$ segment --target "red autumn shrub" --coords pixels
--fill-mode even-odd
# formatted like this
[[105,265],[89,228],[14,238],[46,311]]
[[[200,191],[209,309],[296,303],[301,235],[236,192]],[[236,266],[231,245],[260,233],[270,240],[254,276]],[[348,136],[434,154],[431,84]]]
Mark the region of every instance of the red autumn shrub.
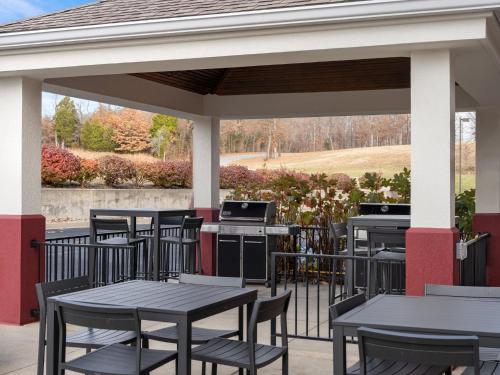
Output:
[[220,168],[220,187],[223,189],[233,189],[239,187],[246,187],[264,183],[264,179],[261,174],[255,171],[250,170],[244,166],[238,166],[224,166]]
[[191,186],[192,176],[192,169],[190,161],[182,161],[178,160],[176,161],[161,161],[149,164],[145,173],[146,179],[153,183],[153,186],[167,188],[187,188]]
[[286,169],[282,168],[280,169],[260,169],[256,171],[260,176],[266,184],[268,184],[280,179],[288,177],[295,179],[299,181],[308,181],[311,176],[305,173]]
[[123,158],[116,156],[106,156],[99,159],[99,174],[103,179],[107,186],[111,186],[126,182],[135,178],[136,173],[135,168],[133,162]]
[[140,187],[145,185],[145,184],[148,179],[152,163],[137,161],[139,162],[134,162],[135,174],[134,179],[134,183],[136,187]]
[[74,180],[76,180],[80,169],[80,162],[78,158],[67,150],[51,146],[42,146],[41,170],[42,183],[49,185],[57,185]]
[[87,186],[90,182],[97,178],[99,174],[99,164],[97,160],[89,159],[80,159],[80,169],[78,175],[76,179],[80,184],[83,187]]
[[335,173],[331,175],[331,180],[335,181],[337,189],[347,192],[351,190],[356,186],[356,182],[355,179],[353,179],[348,175],[344,173]]

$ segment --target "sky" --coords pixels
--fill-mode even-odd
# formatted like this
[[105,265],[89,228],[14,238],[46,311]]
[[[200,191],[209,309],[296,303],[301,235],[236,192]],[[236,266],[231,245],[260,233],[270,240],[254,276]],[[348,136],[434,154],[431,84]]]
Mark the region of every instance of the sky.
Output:
[[[23,19],[72,7],[87,3],[95,2],[97,0],[0,0],[0,24],[8,23]],[[61,97],[48,93],[43,93],[43,115],[51,116],[54,112],[55,104]],[[97,103],[81,100],[75,100],[84,108],[92,109],[97,107]]]
[[46,13],[53,12],[62,9],[74,7],[85,3],[96,2],[91,0],[0,0],[0,24],[6,23],[39,15]]

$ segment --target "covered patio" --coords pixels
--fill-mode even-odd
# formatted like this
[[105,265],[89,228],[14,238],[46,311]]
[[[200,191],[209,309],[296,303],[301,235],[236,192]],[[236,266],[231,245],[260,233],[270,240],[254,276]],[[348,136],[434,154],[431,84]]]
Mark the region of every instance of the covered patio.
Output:
[[[0,112],[4,116],[0,141],[0,164],[3,176],[0,192],[0,322],[19,325],[35,321],[31,311],[37,308],[34,284],[38,282],[43,260],[31,246],[33,240],[44,242],[45,220],[41,214],[40,158],[41,138],[41,95],[44,91],[186,118],[193,121],[193,194],[196,213],[208,222],[217,221],[219,212],[219,128],[221,119],[297,117],[411,113],[412,174],[411,227],[406,234],[406,291],[408,295],[421,296],[427,283],[452,285],[458,283],[458,264],[455,251],[458,235],[455,224],[455,112],[475,111],[477,115],[476,209],[474,231],[491,233],[486,279],[489,286],[500,286],[500,152],[500,4],[493,0],[302,1],[294,0],[279,2],[256,0],[238,3],[231,1],[200,1],[198,5],[158,0],[132,11],[135,2],[105,1],[0,27]],[[203,273],[215,275],[215,235],[203,234]]]

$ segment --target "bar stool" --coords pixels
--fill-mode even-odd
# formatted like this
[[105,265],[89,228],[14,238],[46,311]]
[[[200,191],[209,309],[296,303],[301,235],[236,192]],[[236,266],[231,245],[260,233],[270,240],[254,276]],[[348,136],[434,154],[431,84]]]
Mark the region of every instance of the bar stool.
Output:
[[[347,255],[346,245],[347,237],[347,227],[346,223],[329,223],[329,240],[333,250],[333,255]],[[333,303],[336,298],[342,298],[344,293],[343,289],[345,284],[345,260],[340,260],[334,259],[332,267],[332,280],[331,293],[332,299],[329,303]],[[336,295],[336,290],[337,284],[340,284],[340,294]]]
[[[182,216],[172,216],[168,217],[160,217],[159,223],[161,235],[166,236],[178,236],[181,229],[182,224],[184,217]],[[153,233],[155,226],[154,218],[152,217],[149,230],[151,234],[142,234],[137,237],[141,238],[145,238],[148,242],[147,251],[144,252],[144,264],[147,265],[147,269],[145,271],[145,277],[152,274],[154,257],[152,253],[153,245]],[[163,264],[162,260],[160,260],[160,264]],[[164,255],[168,257],[168,253]]]
[[[108,271],[111,271],[113,282],[119,281],[129,278],[136,279],[137,275],[138,255],[138,249],[141,244],[145,245],[145,239],[141,238],[132,238],[127,220],[125,219],[111,219],[91,218],[93,237],[92,245],[106,245],[106,247],[101,249],[100,259],[101,263],[101,267],[100,282],[105,284],[108,280]],[[111,255],[111,268],[109,270],[108,259]],[[127,277],[125,268],[129,268],[130,275]],[[118,280],[114,277],[118,274]],[[107,250],[112,250],[111,254]],[[97,280],[91,280],[92,283]]]
[[192,274],[195,273],[196,265],[196,260],[198,259],[197,273],[202,274],[202,264],[200,240],[201,236],[201,227],[203,223],[203,217],[187,217],[183,219],[178,235],[174,236],[166,236],[161,238],[161,242],[166,246],[166,254],[164,258],[165,270],[166,274],[169,275],[170,267],[169,251],[171,245],[178,245],[179,253],[177,264],[177,269],[179,274],[184,273]]

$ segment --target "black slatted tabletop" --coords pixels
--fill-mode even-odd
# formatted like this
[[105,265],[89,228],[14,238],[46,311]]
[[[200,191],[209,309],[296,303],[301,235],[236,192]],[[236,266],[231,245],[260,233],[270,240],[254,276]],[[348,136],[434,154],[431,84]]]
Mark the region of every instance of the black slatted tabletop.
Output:
[[57,374],[57,346],[59,334],[56,323],[54,313],[58,302],[63,301],[124,306],[138,308],[141,319],[177,323],[179,339],[178,347],[179,355],[179,374],[185,375],[191,373],[191,322],[198,320],[241,306],[253,304],[257,297],[257,289],[167,283],[136,280],[49,298],[48,302],[47,359],[47,374]]
[[452,297],[434,296],[418,297],[387,295],[379,295],[333,321],[334,333],[334,375],[345,374],[345,336],[356,336],[356,330],[360,327],[366,327],[409,332],[465,335],[474,335],[479,337],[481,346],[500,347],[500,299],[482,299],[462,297]]

